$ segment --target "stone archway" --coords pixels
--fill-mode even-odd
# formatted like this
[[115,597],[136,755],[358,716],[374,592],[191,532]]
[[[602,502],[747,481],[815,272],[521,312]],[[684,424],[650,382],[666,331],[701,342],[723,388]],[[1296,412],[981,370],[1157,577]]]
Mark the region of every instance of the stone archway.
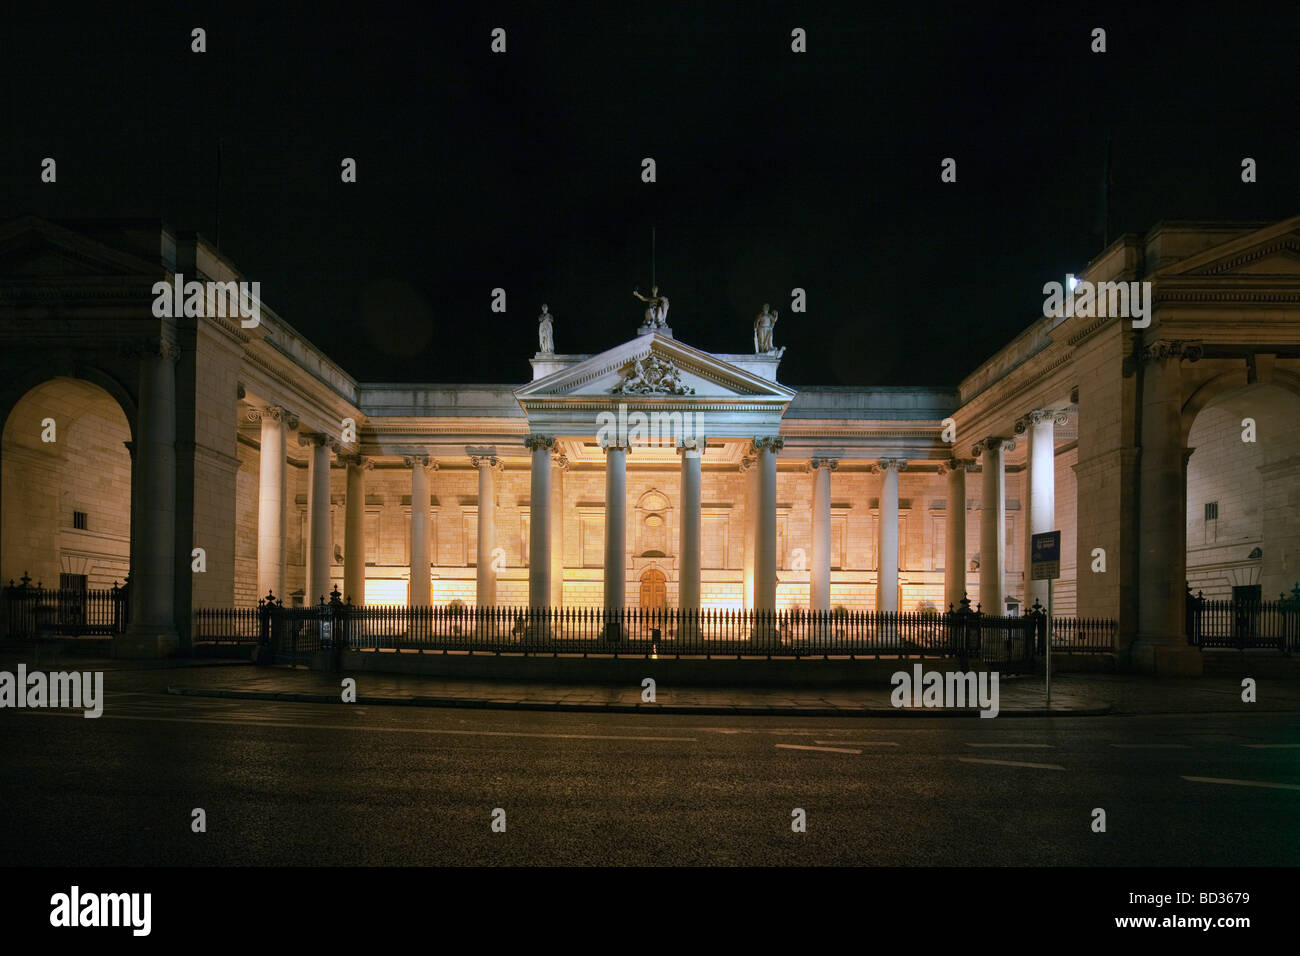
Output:
[[1274,600],[1300,577],[1300,436],[1294,425],[1300,417],[1300,394],[1281,384],[1214,380],[1197,391],[1198,402],[1185,409],[1188,456],[1186,475],[1186,576],[1192,590],[1214,600]]
[[117,398],[99,384],[71,376],[54,376],[30,387],[7,403],[0,440],[0,582],[21,581],[23,589],[11,596],[31,613],[20,613],[5,624],[22,631],[54,624],[59,634],[105,636],[119,632],[126,622],[125,593],[114,588],[126,584],[131,565],[133,474],[131,421]]

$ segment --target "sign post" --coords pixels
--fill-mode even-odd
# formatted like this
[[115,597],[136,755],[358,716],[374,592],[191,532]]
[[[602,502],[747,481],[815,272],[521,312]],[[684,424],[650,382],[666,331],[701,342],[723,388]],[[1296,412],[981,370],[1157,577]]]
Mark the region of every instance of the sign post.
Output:
[[1031,540],[1031,580],[1048,580],[1048,598],[1046,628],[1046,661],[1045,674],[1046,706],[1050,711],[1051,664],[1053,609],[1053,583],[1060,575],[1060,530],[1033,534]]

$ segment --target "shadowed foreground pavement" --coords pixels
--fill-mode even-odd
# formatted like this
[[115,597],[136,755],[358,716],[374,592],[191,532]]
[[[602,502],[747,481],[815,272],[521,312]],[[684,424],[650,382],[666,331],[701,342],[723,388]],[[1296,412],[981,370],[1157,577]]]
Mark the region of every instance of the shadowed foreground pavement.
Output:
[[[0,790],[0,864],[1085,864],[1296,864],[1300,857],[1300,715],[1264,713],[1001,719],[815,718],[585,714],[289,703],[173,696],[154,689],[110,690],[103,717],[93,721],[69,711],[0,710],[0,753],[7,783]],[[807,810],[807,834],[791,833],[791,810]],[[207,833],[191,833],[191,810],[206,810]],[[1091,832],[1092,810],[1106,809],[1107,833]],[[492,810],[506,810],[507,833],[490,831]]]

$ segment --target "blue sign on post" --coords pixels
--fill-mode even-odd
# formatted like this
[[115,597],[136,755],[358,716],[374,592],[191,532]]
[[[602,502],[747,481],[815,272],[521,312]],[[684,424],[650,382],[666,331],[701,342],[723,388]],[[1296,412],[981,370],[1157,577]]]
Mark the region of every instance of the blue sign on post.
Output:
[[1034,534],[1031,538],[1031,580],[1052,580],[1060,577],[1060,530]]

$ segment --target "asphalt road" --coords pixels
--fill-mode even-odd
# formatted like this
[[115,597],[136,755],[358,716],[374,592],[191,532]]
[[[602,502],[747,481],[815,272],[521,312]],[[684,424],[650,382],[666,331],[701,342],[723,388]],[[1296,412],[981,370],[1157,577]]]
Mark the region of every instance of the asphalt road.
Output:
[[[1023,719],[809,719],[574,714],[261,702],[109,693],[104,717],[93,721],[68,711],[0,710],[0,865],[422,864],[1293,865],[1300,859],[1300,715],[1266,714]],[[791,832],[793,809],[806,810],[807,833]],[[206,811],[206,833],[190,829],[194,807]],[[1092,832],[1094,807],[1106,810],[1106,833]],[[492,832],[493,809],[505,810],[506,832]]]

